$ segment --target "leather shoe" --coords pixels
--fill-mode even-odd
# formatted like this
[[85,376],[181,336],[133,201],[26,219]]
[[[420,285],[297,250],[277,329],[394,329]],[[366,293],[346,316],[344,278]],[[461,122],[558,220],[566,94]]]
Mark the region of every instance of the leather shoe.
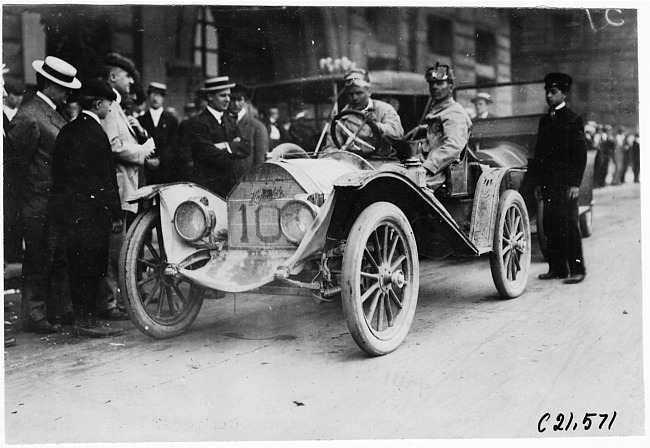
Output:
[[49,319],[49,322],[53,324],[59,324],[63,326],[67,326],[74,325],[75,320],[74,315],[74,314],[70,312],[60,315],[56,315]]
[[561,275],[556,273],[552,271],[547,272],[549,273],[543,274],[541,274],[537,277],[541,280],[562,279],[566,279],[568,275]]
[[564,280],[563,283],[568,284],[576,284],[581,282],[585,279],[586,275],[584,274],[577,274],[569,277]]
[[118,321],[122,321],[129,320],[129,317],[127,313],[117,308],[112,308],[99,313],[98,312],[97,317],[104,320]]
[[58,333],[62,331],[61,325],[57,324],[53,324],[49,323],[46,319],[42,319],[38,321],[32,321],[28,323],[27,327],[29,331],[36,333],[43,334],[47,334]]
[[107,325],[102,323],[91,315],[84,315],[79,318],[75,327],[75,331],[78,337],[99,338],[104,338],[117,336],[122,334],[123,330],[120,328],[111,328]]

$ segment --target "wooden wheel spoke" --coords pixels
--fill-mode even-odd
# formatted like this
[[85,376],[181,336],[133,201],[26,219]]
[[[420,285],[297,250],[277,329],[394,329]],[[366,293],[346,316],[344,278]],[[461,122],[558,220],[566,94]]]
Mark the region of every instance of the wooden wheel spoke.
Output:
[[507,273],[509,273],[510,269],[510,263],[512,255],[511,251],[507,250],[504,256],[504,268],[505,268]]
[[156,223],[156,232],[158,245],[160,249],[160,255],[162,260],[166,260],[166,255],[164,247],[164,242],[162,233],[162,229],[159,217]]
[[144,258],[138,258],[136,262],[144,264],[151,268],[156,268],[158,265],[158,263],[154,263],[153,261],[142,259]]
[[371,264],[373,268],[376,272],[379,272],[379,268],[378,264],[372,255],[366,247],[364,250],[365,257],[366,257]]
[[516,213],[515,220],[512,230],[512,233],[516,233],[519,230],[521,221],[521,217],[518,213],[517,215]]
[[384,237],[382,249],[383,249],[383,258],[385,261],[389,261],[388,256],[388,246],[389,228],[388,226],[384,226]]
[[403,307],[401,300],[398,298],[394,290],[390,288],[389,293],[391,299],[395,304],[397,308],[401,310]]
[[401,264],[406,258],[406,255],[401,255],[401,256],[397,258],[397,259],[391,266],[391,272],[394,272]]
[[[179,298],[183,304],[187,304],[187,300],[180,288],[175,284],[172,285],[172,286],[176,292],[179,297]],[[191,295],[191,290],[190,293]]]
[[170,286],[166,286],[165,289],[165,293],[167,297],[168,305],[171,315],[175,315],[176,311],[174,306],[173,295]]
[[384,296],[384,303],[386,311],[387,321],[389,327],[392,327],[394,324],[394,319],[393,310],[391,304],[391,300],[389,297],[389,293],[385,293]]
[[379,303],[379,311],[377,317],[377,330],[381,332],[384,328],[384,321],[386,318],[386,312],[384,296],[384,292],[381,292]]
[[141,280],[137,283],[138,288],[139,288],[152,281],[156,280],[156,277],[152,276],[148,277],[147,277]]
[[394,238],[392,242],[390,251],[386,260],[390,262],[391,261],[393,257],[398,244],[400,240],[399,234],[394,233],[393,238]]
[[374,249],[377,255],[376,262],[377,260],[379,265],[380,264],[384,261],[378,234],[379,228],[378,228],[373,231],[373,243]]
[[381,290],[377,290],[374,295],[366,316],[366,321],[371,322],[375,312],[378,302],[379,297],[381,294]]
[[360,273],[361,277],[362,277],[379,281],[379,274],[377,273],[369,273],[362,271]]
[[161,285],[158,297],[158,303],[157,316],[161,318],[163,306],[163,295],[165,288]]
[[153,298],[158,289],[161,285],[160,284],[160,279],[159,279],[155,277],[154,278],[156,281],[155,285],[154,285],[143,303],[143,307],[144,306],[148,305]]
[[372,293],[379,289],[379,282],[377,278],[377,282],[372,284],[361,297],[361,303],[363,303],[369,298]]
[[146,241],[145,244],[154,258],[157,263],[161,263],[162,259],[158,253],[158,252],[154,247],[151,241]]

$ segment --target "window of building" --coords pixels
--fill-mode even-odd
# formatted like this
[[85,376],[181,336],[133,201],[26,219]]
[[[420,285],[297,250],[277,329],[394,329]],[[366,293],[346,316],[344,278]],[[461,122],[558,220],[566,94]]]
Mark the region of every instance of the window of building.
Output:
[[202,67],[204,77],[218,76],[218,35],[217,30],[214,24],[214,20],[209,7],[200,7],[195,26],[194,49],[194,64],[198,66]]
[[451,20],[435,16],[429,16],[427,26],[427,39],[429,50],[432,53],[444,56],[452,56],[453,48],[453,29]]
[[475,44],[475,55],[477,78],[477,83],[486,83],[493,82],[496,78],[497,54],[496,36],[490,32],[482,30],[477,30]]

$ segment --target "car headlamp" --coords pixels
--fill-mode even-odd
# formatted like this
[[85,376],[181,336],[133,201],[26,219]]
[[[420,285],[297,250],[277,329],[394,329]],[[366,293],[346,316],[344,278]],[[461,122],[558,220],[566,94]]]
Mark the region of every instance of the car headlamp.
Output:
[[188,242],[195,242],[209,235],[216,225],[216,217],[213,211],[207,208],[207,198],[191,199],[180,204],[176,209],[174,216],[174,225],[177,232],[181,238]]
[[280,223],[282,232],[289,241],[295,244],[299,244],[317,216],[317,207],[310,202],[301,200],[292,200],[285,204],[281,211]]

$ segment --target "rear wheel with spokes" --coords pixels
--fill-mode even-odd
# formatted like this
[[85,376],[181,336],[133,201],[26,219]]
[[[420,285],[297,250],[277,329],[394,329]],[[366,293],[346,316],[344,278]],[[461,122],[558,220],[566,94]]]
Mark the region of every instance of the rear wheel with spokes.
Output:
[[[133,223],[125,239],[120,257],[120,285],[126,309],[135,325],[144,333],[155,338],[166,338],[175,336],[185,331],[195,319],[202,305],[205,290],[170,271],[164,247],[159,208],[153,207],[139,215]],[[207,251],[204,255],[198,254],[186,261],[181,267],[188,269],[196,268],[206,263],[209,258]]]
[[417,247],[411,226],[401,210],[394,205],[386,202],[380,202],[371,205],[360,214],[349,233],[343,258],[342,275],[342,301],[345,318],[352,336],[361,349],[373,356],[384,355],[396,349],[406,337],[414,317],[419,287]]

